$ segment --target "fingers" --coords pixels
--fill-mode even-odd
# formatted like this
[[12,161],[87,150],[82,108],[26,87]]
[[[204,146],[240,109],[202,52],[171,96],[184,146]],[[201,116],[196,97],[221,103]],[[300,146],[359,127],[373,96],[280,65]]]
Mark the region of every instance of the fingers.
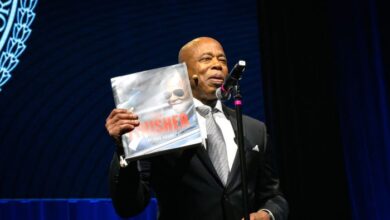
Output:
[[124,134],[133,130],[137,126],[130,125],[132,124],[123,124],[121,125],[112,125],[108,127],[107,126],[107,130],[110,136],[111,136],[115,139],[121,138],[119,137]]
[[106,120],[106,121],[113,120],[113,122],[115,122],[122,119],[128,119],[137,120],[138,118],[138,116],[134,113],[125,109],[114,109],[110,114]]
[[[264,212],[263,214],[263,211],[259,211],[261,212],[250,213],[250,217],[249,215],[250,220],[270,220],[270,218],[268,214],[269,213]],[[244,218],[240,219],[243,220],[244,220]]]
[[113,124],[119,122],[117,121],[126,120],[134,120],[134,122],[137,122],[138,118],[138,117],[135,113],[127,111],[128,110],[122,109],[114,109],[107,118],[106,120],[106,124]]
[[125,109],[114,109],[107,118],[106,121],[105,127],[111,137],[112,137],[116,140],[120,138],[120,136],[128,132],[132,131],[135,127],[139,126],[140,121],[139,123],[138,117],[137,115]]

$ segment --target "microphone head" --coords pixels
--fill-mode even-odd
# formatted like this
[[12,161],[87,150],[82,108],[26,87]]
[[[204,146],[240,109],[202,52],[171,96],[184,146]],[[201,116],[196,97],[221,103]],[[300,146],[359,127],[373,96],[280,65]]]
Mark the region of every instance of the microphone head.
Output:
[[241,80],[242,76],[242,74],[245,70],[246,66],[246,61],[242,60],[239,60],[237,64],[234,67],[231,74],[233,76],[230,76],[236,80]]
[[239,62],[234,66],[229,74],[225,79],[223,85],[219,88],[216,91],[216,96],[219,100],[224,101],[229,100],[231,97],[231,91],[234,86],[238,84],[238,81],[242,78],[242,74],[245,70],[246,66],[246,62],[243,60],[239,60]]

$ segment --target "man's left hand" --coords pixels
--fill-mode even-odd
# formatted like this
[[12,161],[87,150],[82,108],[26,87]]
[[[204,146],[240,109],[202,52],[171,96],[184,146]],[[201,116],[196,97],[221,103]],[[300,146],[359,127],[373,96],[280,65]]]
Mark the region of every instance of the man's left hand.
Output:
[[[271,219],[269,214],[266,212],[261,210],[257,212],[255,212],[250,214],[250,220],[269,220]],[[241,219],[244,220],[244,218]]]

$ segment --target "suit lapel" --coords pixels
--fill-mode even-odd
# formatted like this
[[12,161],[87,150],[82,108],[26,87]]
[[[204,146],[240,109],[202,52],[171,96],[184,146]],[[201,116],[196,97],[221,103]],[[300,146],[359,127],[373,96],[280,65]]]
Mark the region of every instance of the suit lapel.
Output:
[[218,183],[219,184],[223,187],[223,185],[216,171],[208,154],[208,153],[203,145],[197,148],[197,154],[199,158],[202,162],[206,168],[212,175],[216,180]]
[[[237,147],[237,150],[230,173],[229,174],[227,182],[227,188],[229,189],[233,188],[234,185],[239,183],[241,181],[240,172],[240,164],[239,151]],[[233,109],[228,108],[223,105],[223,109],[226,117],[228,118],[232,125],[235,135],[235,141],[238,148],[238,140],[237,121],[235,111],[231,110]],[[244,148],[246,153],[248,151],[248,147],[252,146],[251,145],[248,140],[244,134]],[[248,158],[246,154],[245,152],[246,158]],[[244,133],[245,135],[245,130]]]
[[[240,164],[238,148],[237,150],[230,173],[229,174],[226,186],[229,189],[240,182],[241,181],[240,172]],[[224,187],[218,175],[204,146],[202,146],[197,149],[197,155],[204,165],[214,177],[218,183],[219,184],[223,187]],[[235,113],[236,112],[231,109],[226,107],[227,106],[222,105],[224,114],[228,118],[232,125],[235,135],[236,136],[235,141],[238,147],[237,134],[237,122]],[[244,135],[244,143],[245,151],[246,153],[248,149],[251,145],[247,138]]]
[[[238,148],[232,165],[231,170],[228,177],[227,184],[228,188],[230,186],[233,179],[237,179],[238,172],[239,166],[239,159]],[[229,120],[233,128],[235,135],[235,140],[236,144],[238,143],[237,140],[237,124],[236,116],[232,110],[228,108],[223,105],[223,108],[225,115]]]

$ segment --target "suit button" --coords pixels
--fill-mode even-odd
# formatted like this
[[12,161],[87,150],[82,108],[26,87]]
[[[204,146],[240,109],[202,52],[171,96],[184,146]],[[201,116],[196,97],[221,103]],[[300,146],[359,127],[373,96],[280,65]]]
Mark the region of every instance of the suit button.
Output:
[[225,194],[224,193],[223,197],[225,201],[228,201],[229,200],[227,195]]

